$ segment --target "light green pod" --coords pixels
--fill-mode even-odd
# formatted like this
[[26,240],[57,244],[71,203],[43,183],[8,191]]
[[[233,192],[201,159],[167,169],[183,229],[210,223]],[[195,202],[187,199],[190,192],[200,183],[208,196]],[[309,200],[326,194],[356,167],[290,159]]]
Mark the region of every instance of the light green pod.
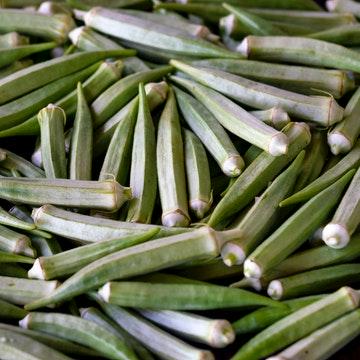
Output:
[[356,17],[360,17],[360,6],[356,1],[350,0],[327,0],[325,4],[328,11],[338,13],[351,13],[355,15]]
[[158,124],[156,156],[157,175],[162,211],[161,220],[163,225],[171,227],[188,226],[190,222],[190,218],[188,212],[188,207],[185,174],[184,147],[182,138],[179,118],[175,96],[171,88],[166,103]]
[[253,115],[258,119],[278,130],[280,130],[284,128],[291,121],[289,115],[280,107],[274,107],[267,110],[263,110],[251,111],[249,112]]
[[69,178],[75,180],[91,180],[92,160],[93,125],[91,113],[86,101],[81,83],[78,83],[77,90],[77,110],[74,122],[73,129],[71,136],[71,141],[69,165]]
[[65,149],[64,127],[66,122],[66,117],[65,112],[60,108],[50,103],[46,108],[42,109],[38,114],[38,119],[40,127],[41,141],[41,151],[44,170],[47,178],[52,179],[61,178],[63,179],[67,178],[67,169]]
[[11,32],[0,35],[0,48],[12,48],[21,45],[28,45],[29,43],[29,38],[20,34],[16,32]]
[[13,227],[18,229],[27,230],[33,230],[35,229],[35,225],[24,221],[19,219],[16,217],[11,215],[6,211],[2,208],[0,206],[0,224]]
[[0,249],[6,252],[14,253],[15,254],[19,254],[31,257],[35,257],[36,254],[34,250],[31,245],[31,242],[29,237],[23,234],[18,233],[0,224]]
[[18,71],[28,67],[32,65],[33,63],[34,62],[30,59],[24,59],[26,60],[21,60],[13,62],[12,64],[6,67],[0,69],[0,79],[1,79],[10,75]]
[[32,258],[25,256],[15,254],[11,253],[5,252],[0,251],[0,263],[18,263],[33,264],[35,260]]
[[134,133],[132,152],[132,157],[130,175],[130,186],[132,193],[132,198],[130,201],[127,216],[127,221],[145,223],[151,223],[152,214],[155,203],[157,190],[156,161],[156,149],[155,130],[149,107],[147,101],[144,86],[141,82],[139,88],[139,108]]
[[59,244],[59,243],[55,237],[47,238],[37,235],[30,235],[31,241],[32,244],[36,251],[36,253],[38,257],[43,256],[48,257],[62,252],[62,250]]

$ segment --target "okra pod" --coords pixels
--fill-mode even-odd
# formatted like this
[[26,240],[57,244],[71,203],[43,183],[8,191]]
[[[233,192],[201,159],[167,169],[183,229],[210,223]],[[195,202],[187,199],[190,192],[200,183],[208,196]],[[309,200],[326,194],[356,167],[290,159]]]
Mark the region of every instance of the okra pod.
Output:
[[308,335],[309,334],[341,316],[357,308],[359,303],[359,293],[348,287],[342,287],[337,291],[317,301],[298,310],[275,323],[261,332],[250,340],[244,345],[240,349],[232,358],[232,360],[254,360],[260,357],[266,357]]
[[357,141],[354,147],[351,151],[332,167],[323,173],[323,174],[301,190],[292,195],[285,200],[281,201],[280,206],[286,206],[305,201],[311,198],[332,184],[347,172],[352,169],[357,169],[360,163],[360,141]]
[[164,226],[174,227],[179,226],[188,226],[190,222],[190,218],[188,212],[185,172],[184,149],[179,118],[175,96],[173,90],[170,89],[164,109],[160,117],[158,125],[156,152],[157,175],[162,211],[161,221]]
[[29,43],[29,38],[20,34],[16,32],[10,32],[0,36],[0,48],[11,48],[22,45],[28,45]]
[[266,62],[250,60],[216,59],[208,59],[191,62],[196,66],[207,67],[217,69],[238,75],[281,88],[283,89],[308,95],[319,95],[319,91],[323,91],[330,94],[336,98],[340,98],[346,93],[355,88],[355,82],[351,73],[340,70],[333,70],[292,65],[276,64]]
[[0,104],[7,102],[38,88],[50,82],[85,68],[98,61],[111,57],[130,56],[134,54],[134,51],[130,50],[104,50],[100,51],[82,52],[53,59],[36,64],[19,71],[0,80]]
[[17,61],[6,67],[0,69],[0,79],[1,79],[10,75],[18,71],[28,67],[32,65],[33,63],[34,62],[30,59],[24,59],[26,60],[21,60]]
[[258,119],[278,130],[280,130],[283,128],[291,121],[289,115],[280,107],[274,107],[272,108],[267,110],[263,110],[251,111],[249,112]]
[[34,312],[29,314],[18,323],[22,328],[34,330],[38,330],[70,340],[89,347],[108,358],[121,360],[130,359],[137,359],[136,355],[124,342],[107,330],[94,323],[75,316],[58,313],[46,313]]
[[139,83],[139,108],[134,131],[134,136],[132,150],[132,156],[130,174],[130,186],[132,193],[132,199],[130,200],[127,215],[127,221],[145,223],[151,223],[152,214],[154,209],[157,191],[156,160],[156,139],[155,130],[143,83]]
[[[139,96],[137,96],[105,122],[101,127],[97,128],[94,139],[94,156],[97,157],[105,152],[118,124],[126,118],[134,116],[136,117],[138,109]],[[166,82],[163,81],[159,83],[150,83],[145,86],[145,91],[147,95],[148,104],[151,111],[164,102],[167,96],[168,86]]]
[[[3,319],[16,319],[20,320],[22,318],[27,315],[28,312],[21,308],[6,301],[2,300],[0,300],[0,318]],[[0,331],[2,330],[1,328]]]
[[298,341],[276,355],[267,359],[272,360],[285,360],[289,359],[304,360],[318,360],[328,358],[360,334],[360,328],[359,324],[360,316],[360,310],[355,310],[345,315],[323,327],[315,331],[306,337]]
[[0,329],[0,335],[2,340],[1,344],[0,353],[0,357],[5,360],[10,359],[14,359],[19,358],[25,360],[37,359],[38,360],[45,360],[49,359],[58,360],[71,360],[70,358],[55,350],[35,340],[11,331],[9,330]]
[[19,265],[12,263],[3,263],[0,269],[0,274],[1,276],[5,276],[19,278],[27,278],[27,272],[24,268]]
[[[225,95],[246,105],[259,109],[266,109],[276,106],[280,106],[291,116],[314,122],[323,126],[329,126],[342,120],[343,116],[343,110],[332,97],[318,96],[312,97],[292,92],[261,83],[219,70],[207,68],[196,67],[174,60],[169,62],[179,70],[184,72],[202,84],[220,92]],[[242,138],[266,150],[259,142],[267,142],[266,134],[271,139],[276,136],[276,131],[271,128],[272,132],[269,131],[269,127],[263,124],[252,123],[249,118],[248,123],[253,128],[254,136],[249,138]],[[230,109],[231,102],[223,100],[221,105]],[[194,93],[197,88],[193,83],[190,88]],[[252,141],[256,134],[258,138],[256,142]],[[186,84],[183,80],[180,84]],[[245,117],[243,113],[238,115]]]
[[337,289],[340,286],[345,285],[349,285],[360,280],[360,264],[341,264],[328,267],[307,271],[279,279],[272,280],[268,285],[267,292],[270,297],[277,300],[314,294],[325,291]]
[[350,0],[327,0],[325,4],[327,9],[331,12],[346,13],[351,13],[355,15],[356,17],[360,17],[360,6],[356,1]]
[[214,320],[199,315],[176,311],[162,310],[156,311],[145,309],[139,311],[141,315],[157,324],[173,331],[191,340],[209,345],[209,346],[217,348],[222,348],[232,343],[235,339],[235,335],[230,323],[226,320],[218,319]]
[[42,109],[38,114],[38,119],[40,127],[41,141],[41,151],[44,170],[47,178],[52,179],[60,178],[65,179],[67,178],[67,169],[65,149],[64,127],[66,122],[66,117],[65,113],[61,108],[49,103],[47,107]]
[[318,194],[306,203],[290,217],[272,234],[249,255],[244,264],[244,272],[245,276],[259,278],[268,270],[279,264],[302,244],[322,223],[328,216],[331,211],[339,201],[346,186],[350,181],[354,174],[354,170],[348,172],[332,185]]
[[328,29],[318,32],[313,33],[306,35],[307,37],[320,40],[329,42],[345,46],[356,46],[360,45],[359,36],[360,32],[360,28],[359,24],[347,24],[349,25],[344,25],[337,27]]
[[206,152],[201,142],[191,131],[184,129],[185,151],[185,164],[187,180],[187,185],[189,201],[189,208],[195,215],[198,219],[202,219],[209,210],[213,200],[212,196],[210,172]]
[[353,95],[349,101],[344,111],[344,119],[339,123],[329,132],[328,137],[328,143],[333,154],[336,155],[349,152],[354,145],[360,133],[359,117],[360,105],[360,88],[358,88]]
[[242,57],[238,54],[227,50],[203,40],[185,34],[177,29],[166,26],[147,20],[137,18],[119,11],[113,11],[105,8],[97,7],[90,10],[84,17],[85,24],[95,29],[123,40],[132,42],[141,45],[150,46],[155,50],[171,51],[181,56],[194,56],[202,58],[220,57],[223,58],[235,58]]
[[241,221],[236,227],[240,234],[239,238],[234,242],[229,242],[225,244],[221,250],[221,253],[224,263],[229,266],[242,264],[247,256],[255,249],[268,233],[275,223],[279,213],[278,204],[293,188],[298,175],[300,173],[302,164],[304,159],[305,151],[301,151],[291,165],[281,174],[277,177],[263,194],[256,201]]
[[6,211],[2,208],[0,206],[0,224],[13,227],[18,229],[27,230],[33,230],[35,229],[35,225],[24,221],[19,219],[16,217],[11,215]]
[[238,51],[245,56],[252,59],[272,61],[295,63],[321,67],[327,67],[352,71],[356,72],[360,72],[360,54],[354,51],[340,45],[329,43],[325,41],[299,37],[289,37],[281,36],[275,37],[269,36],[263,37],[247,36],[238,47]]
[[322,239],[327,245],[336,249],[345,247],[349,243],[351,235],[355,232],[360,222],[360,196],[359,192],[360,180],[360,169],[359,167],[354,176],[335,213],[330,223],[325,226],[322,233]]
[[46,205],[34,210],[32,215],[35,223],[38,229],[47,230],[54,234],[71,239],[82,244],[86,244],[121,238],[122,237],[137,234],[143,234],[152,229],[160,228],[157,238],[168,236],[191,231],[190,229],[184,228],[171,228],[153,225],[132,223],[107,219],[79,214],[68,211],[50,205]]
[[17,178],[0,178],[1,189],[0,192],[0,198],[16,202],[38,206],[47,203],[55,205],[80,208],[90,208],[108,211],[117,211],[131,196],[131,189],[123,187],[115,181],[89,181],[58,179],[39,179]]
[[287,154],[279,157],[274,157],[264,151],[254,160],[236,180],[235,182],[217,205],[212,213],[208,223],[211,227],[217,227],[223,221],[241,210],[252,201],[254,197],[267,186],[269,181],[271,181],[280,173],[282,169],[294,159],[297,155],[310,141],[310,132],[308,126],[303,123],[290,123],[283,130],[289,139],[289,148]]
[[171,358],[175,360],[189,360],[193,359],[214,360],[214,357],[210,351],[198,349],[188,344],[154,325],[149,321],[143,318],[139,315],[114,305],[108,304],[98,300],[100,305],[107,315],[115,321],[119,325],[124,328],[133,336],[153,353],[162,358]]
[[93,123],[91,114],[87,103],[85,97],[81,83],[78,83],[77,88],[77,110],[74,122],[73,130],[71,136],[71,146],[70,155],[69,178],[75,180],[91,180],[92,158]]
[[31,239],[31,242],[36,251],[38,257],[43,256],[48,257],[59,253],[63,251],[62,250],[56,238],[53,237],[49,238],[45,238],[41,236],[37,235],[30,235]]
[[87,245],[68,250],[52,256],[43,256],[38,258],[28,273],[29,278],[48,280],[73,274],[92,262],[104,256],[115,252],[141,243],[149,240],[155,236],[159,231],[159,229],[155,228],[148,231],[143,234],[126,236],[118,239],[104,241],[97,243]]
[[126,278],[163,269],[183,263],[191,260],[215,257],[219,255],[220,248],[223,243],[228,240],[226,236],[207,227],[203,227],[194,231],[160,239],[154,240],[122,250],[106,256],[86,266],[65,281],[60,288],[49,296],[38,301],[27,305],[28,309],[34,309],[56,302],[68,299],[92,289],[98,287],[111,280],[116,279],[120,280]]
[[[223,95],[212,89],[199,84],[193,81],[174,76],[170,78],[177,84],[184,87],[204,105],[209,109],[216,118],[225,128],[241,138],[261,148],[274,156],[279,156],[286,153],[288,149],[288,140],[285,134],[278,131],[263,123],[238,105]],[[188,73],[188,68],[195,69],[184,63],[180,63],[179,61],[171,60],[171,64],[182,70],[184,70]],[[207,68],[207,73],[210,71]]]
[[35,252],[31,245],[31,242],[29,237],[23,234],[18,233],[0,224],[0,250],[16,254],[19,254],[31,257],[35,257]]
[[214,116],[202,103],[190,95],[175,87],[174,88],[177,100],[181,112],[187,124],[199,138],[217,162],[224,173],[228,176],[235,177],[239,175],[244,167],[244,163],[240,155],[231,141],[228,135]]
[[34,280],[17,278],[4,276],[0,276],[0,298],[15,304],[23,305],[36,300],[53,292],[59,285],[59,281],[50,281]]
[[35,260],[29,257],[0,251],[0,263],[22,263],[33,264]]

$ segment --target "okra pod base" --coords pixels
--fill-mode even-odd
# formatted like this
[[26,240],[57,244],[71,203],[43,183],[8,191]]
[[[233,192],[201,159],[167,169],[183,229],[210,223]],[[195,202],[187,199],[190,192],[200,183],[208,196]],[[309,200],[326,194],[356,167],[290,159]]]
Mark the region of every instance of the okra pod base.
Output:
[[260,279],[263,273],[263,271],[259,265],[257,263],[250,259],[246,259],[244,263],[244,275],[249,278],[253,278]]
[[189,208],[194,212],[195,216],[199,219],[203,219],[205,215],[209,210],[212,203],[212,201],[205,201],[201,199],[192,199],[189,203]]
[[233,155],[225,160],[222,165],[222,169],[225,175],[226,175],[230,177],[235,177],[239,176],[245,166],[245,164],[241,156],[237,155]]
[[179,209],[174,209],[176,210],[171,210],[166,212],[162,214],[162,223],[164,226],[171,227],[185,227],[189,226],[190,222],[190,220],[188,216]]
[[350,240],[350,236],[348,230],[343,225],[335,223],[328,223],[324,228],[322,232],[322,239],[326,244],[328,246],[335,249],[339,249],[344,248],[348,244]]
[[244,250],[242,248],[236,241],[234,242],[230,241],[223,246],[221,250],[221,255],[224,262],[227,266],[241,265],[245,260],[246,258],[246,254]]
[[289,142],[287,136],[283,133],[279,133],[275,135],[274,135],[270,141],[268,147],[268,153],[273,156],[280,156],[286,154],[287,155]]
[[351,141],[343,134],[338,132],[333,131],[335,132],[331,132],[328,136],[328,143],[330,147],[332,154],[337,155],[341,153],[346,153],[350,151],[352,147]]
[[268,286],[267,293],[269,296],[275,300],[278,300],[282,298],[283,294],[283,288],[280,280],[274,280],[270,282]]

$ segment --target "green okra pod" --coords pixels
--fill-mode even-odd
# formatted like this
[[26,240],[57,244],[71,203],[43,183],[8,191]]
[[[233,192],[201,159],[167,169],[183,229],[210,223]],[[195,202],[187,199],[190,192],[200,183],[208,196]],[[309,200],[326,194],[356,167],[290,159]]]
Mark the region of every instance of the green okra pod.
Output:
[[0,206],[0,224],[13,227],[18,229],[27,230],[33,230],[35,229],[35,225],[33,223],[29,223],[18,218],[10,214],[2,208]]
[[359,192],[360,180],[360,169],[359,167],[354,176],[335,213],[331,221],[324,228],[322,232],[322,239],[327,245],[336,249],[345,247],[349,243],[351,235],[356,231],[360,222],[360,196]]
[[337,27],[324,30],[306,35],[307,37],[320,40],[329,42],[334,43],[345,46],[356,46],[360,45],[359,35],[360,33],[360,28],[359,24],[350,24],[346,25],[342,25]]
[[164,109],[160,117],[158,125],[156,151],[157,176],[162,210],[161,220],[163,225],[171,227],[182,226],[188,226],[190,222],[190,218],[188,212],[187,193],[186,188],[185,171],[184,148],[177,105],[174,93],[172,89],[170,89]]
[[56,302],[68,299],[100,286],[109,281],[116,279],[122,279],[167,268],[173,266],[192,260],[215,257],[219,255],[220,247],[229,237],[208,227],[204,227],[199,229],[186,233],[160,239],[154,240],[122,250],[106,256],[86,266],[65,281],[60,288],[49,296],[38,301],[27,305],[28,308],[35,309]]
[[78,83],[77,88],[77,109],[71,139],[71,143],[69,165],[69,178],[75,180],[91,180],[92,160],[92,153],[93,125],[91,113],[86,101],[81,83]]
[[[246,105],[259,109],[266,109],[276,106],[280,106],[291,116],[314,122],[323,126],[329,126],[342,120],[343,116],[343,110],[332,97],[319,96],[313,97],[300,94],[281,89],[241,77],[241,76],[228,73],[221,70],[192,66],[182,62],[174,60],[169,62],[179,70],[183,71],[194,79],[202,84],[220,92],[225,95]],[[254,136],[257,135],[262,142],[269,141],[265,136],[267,134],[271,139],[276,136],[276,131],[271,128],[272,132],[268,131],[268,126],[261,124],[252,124],[249,119],[249,125],[253,127]],[[184,82],[186,81],[176,81],[181,84],[194,93],[198,89],[193,83],[191,87]],[[253,142],[254,138],[250,137],[244,139],[266,150],[257,138],[257,142]],[[222,107],[230,108],[229,102],[223,101]],[[204,104],[206,99],[201,98]],[[359,69],[360,67],[360,54],[359,56]],[[209,106],[210,101],[206,102]],[[245,118],[245,114],[241,115]]]
[[319,95],[323,91],[330,94],[336,98],[340,98],[346,93],[355,88],[355,82],[351,73],[345,71],[328,69],[314,68],[284,64],[277,64],[259,61],[251,60],[215,59],[208,59],[191,62],[196,66],[207,67],[217,69],[238,75],[281,88],[287,90],[309,95]]
[[360,310],[355,310],[330,323],[291,345],[276,355],[267,359],[272,360],[282,360],[286,359],[309,360],[317,360],[330,357],[332,355],[360,334],[360,328],[359,324],[360,316]]
[[344,119],[339,123],[329,132],[328,137],[328,143],[333,154],[336,155],[349,152],[354,145],[360,133],[359,117],[360,105],[360,88],[358,88],[353,95],[345,108],[344,113]]
[[189,228],[171,228],[153,225],[132,223],[84,215],[67,211],[50,205],[46,205],[34,210],[32,215],[35,223],[38,229],[46,230],[50,232],[73,240],[85,244],[93,243],[120,238],[126,236],[137,234],[143,234],[152,229],[161,228],[157,236],[158,238],[191,231]]
[[170,357],[175,360],[186,360],[195,359],[214,360],[214,357],[210,351],[198,349],[190,345],[170,334],[159,328],[149,321],[141,317],[141,316],[123,308],[102,302],[101,300],[97,299],[104,312],[118,324],[125,329],[140,342],[155,354],[161,357],[166,358]]
[[75,273],[85,266],[98,259],[104,256],[115,252],[141,243],[149,240],[155,236],[159,231],[159,229],[155,228],[148,231],[143,234],[126,236],[118,239],[104,241],[97,243],[86,245],[65,251],[52,256],[43,256],[38,258],[28,273],[29,278],[48,280],[61,277]]
[[248,277],[261,278],[262,274],[277,265],[299,247],[326,219],[331,211],[338,203],[343,193],[344,189],[354,175],[354,170],[347,173],[332,185],[318,194],[306,203],[290,217],[273,233],[249,255],[244,263],[244,274]]
[[134,353],[124,342],[107,330],[94,323],[75,316],[58,313],[45,313],[35,312],[29,314],[18,323],[22,328],[34,330],[40,330],[49,334],[60,336],[68,340],[87,346],[101,354],[112,359],[117,359],[121,360],[130,359],[138,359]]
[[294,275],[273,280],[268,284],[267,292],[270,297],[277,300],[302,296],[309,295],[336,289],[343,285],[349,285],[360,280],[360,264],[340,264],[299,273]]
[[29,237],[23,234],[14,231],[0,224],[0,250],[16,254],[19,254],[31,257],[35,257],[35,252],[31,245],[31,242]]
[[187,181],[187,185],[189,201],[189,208],[195,215],[198,219],[202,219],[209,210],[211,206],[213,198],[212,197],[211,182],[209,166],[205,150],[200,140],[191,131],[184,129],[185,153],[185,164]]
[[55,350],[37,341],[26,336],[21,335],[15,332],[9,331],[11,330],[0,329],[0,334],[2,341],[0,352],[0,357],[3,359],[13,359],[20,358],[24,360],[29,360],[33,359],[42,360],[50,359],[59,360],[71,360],[70,358]]
[[238,176],[244,167],[244,162],[227,134],[213,114],[199,101],[176,87],[174,87],[177,100],[181,112],[187,124],[199,138],[217,162],[224,173],[228,176]]
[[82,52],[53,59],[36,64],[19,71],[0,80],[0,104],[7,102],[38,88],[50,82],[85,68],[98,61],[111,57],[131,56],[135,52],[131,50],[123,50],[106,50],[100,51]]
[[5,276],[19,278],[27,278],[27,271],[21,266],[17,264],[11,263],[3,263],[0,269],[0,274],[1,276]]
[[247,256],[254,250],[265,237],[273,226],[279,213],[278,204],[293,188],[298,175],[300,173],[304,158],[305,151],[301,151],[291,165],[273,181],[266,191],[256,200],[254,204],[242,219],[235,227],[239,231],[240,235],[236,241],[229,242],[222,247],[221,253],[224,263],[229,266],[242,264]]
[[0,263],[18,263],[33,264],[35,260],[32,258],[25,256],[0,251]]
[[41,141],[41,151],[44,170],[47,178],[52,179],[60,178],[64,179],[67,178],[67,169],[65,149],[64,127],[66,122],[66,117],[65,113],[61,108],[49,103],[47,107],[42,109],[38,114],[38,119],[40,127]]
[[36,235],[32,234],[34,235],[30,235],[31,239],[31,242],[36,251],[38,257],[43,256],[48,257],[59,253],[63,251],[62,250],[59,244],[59,243],[55,237],[47,238],[46,238],[42,236]]
[[25,310],[4,300],[0,300],[0,319],[17,319],[19,320],[27,315],[28,312]]
[[17,278],[4,276],[0,276],[0,298],[15,304],[23,305],[36,300],[53,292],[59,285],[59,281],[52,281],[34,280]]
[[132,150],[132,155],[130,175],[130,186],[132,193],[132,199],[130,200],[127,215],[127,221],[145,223],[151,223],[152,214],[154,209],[157,191],[156,160],[156,139],[155,130],[148,103],[143,83],[139,83],[139,108],[134,131],[134,136]]
[[25,59],[23,60],[15,61],[10,65],[0,69],[0,79],[1,79],[10,75],[18,71],[28,67],[32,65],[33,63],[34,62],[30,59]]
[[250,113],[260,120],[278,130],[280,130],[283,128],[291,121],[289,115],[280,107],[274,107],[267,110],[263,110],[251,111]]
[[306,201],[325,189],[332,184],[347,172],[352,169],[357,169],[360,163],[360,141],[357,141],[354,147],[347,155],[343,157],[332,167],[326,171],[319,177],[309,184],[304,188],[282,201],[281,200],[280,206],[286,206],[294,204],[300,202]]
[[12,48],[21,45],[28,45],[29,43],[29,38],[20,34],[16,32],[9,32],[2,35],[0,35],[0,48]]
[[303,123],[290,123],[283,130],[289,139],[289,149],[287,154],[279,157],[274,157],[264,151],[254,160],[236,180],[235,182],[217,205],[212,213],[208,223],[211,227],[216,227],[224,220],[237,213],[252,201],[254,197],[267,186],[269,181],[271,181],[280,173],[282,169],[294,159],[297,155],[310,141],[310,132],[308,126]]
[[291,344],[339,317],[357,308],[359,304],[359,295],[357,291],[347,287],[342,287],[337,291],[296,311],[275,323],[261,332],[244,344],[232,358],[234,360],[254,360],[260,357],[266,357]]
[[325,4],[328,11],[332,12],[345,13],[351,13],[355,15],[356,17],[360,17],[360,6],[356,1],[350,0],[327,0]]

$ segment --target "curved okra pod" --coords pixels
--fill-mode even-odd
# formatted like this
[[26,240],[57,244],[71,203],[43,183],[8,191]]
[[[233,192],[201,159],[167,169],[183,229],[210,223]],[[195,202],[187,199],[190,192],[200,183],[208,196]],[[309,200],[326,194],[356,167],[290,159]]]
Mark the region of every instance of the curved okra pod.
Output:
[[87,308],[81,308],[80,311],[81,317],[84,319],[95,323],[109,331],[129,345],[135,352],[141,360],[154,360],[154,358],[148,350],[139,342],[135,338],[130,335],[120,326],[101,312],[101,311],[94,307]]
[[18,233],[4,226],[0,225],[0,250],[16,254],[19,254],[31,257],[35,257],[35,252],[31,245],[31,242],[29,237],[23,234]]
[[346,106],[344,112],[344,119],[339,123],[329,132],[328,137],[328,143],[333,154],[336,155],[349,152],[354,145],[360,133],[359,117],[360,105],[360,88],[358,88],[353,95]]
[[102,302],[103,301],[97,300],[106,314],[133,336],[153,353],[163,358],[168,358],[170,357],[175,360],[190,360],[195,359],[214,360],[214,357],[211,352],[196,348],[188,344],[154,325],[149,321],[141,317],[141,316],[123,308]]
[[353,178],[334,215],[330,223],[325,226],[322,233],[322,239],[327,245],[336,249],[345,247],[349,243],[351,235],[355,232],[360,222],[360,194],[359,190],[360,182],[360,169],[359,167]]
[[259,61],[249,60],[217,59],[208,59],[191,62],[195,66],[212,68],[239,75],[264,83],[295,92],[310,95],[319,95],[323,91],[330,94],[336,98],[340,98],[346,93],[355,88],[355,82],[351,73],[340,70],[333,70],[300,66],[277,64]]
[[187,124],[198,137],[217,162],[224,173],[228,176],[235,177],[239,175],[244,167],[244,162],[226,132],[211,112],[199,101],[190,95],[175,87],[174,88],[177,100],[181,112]]
[[221,255],[225,264],[229,266],[242,264],[247,256],[256,248],[273,226],[279,213],[278,204],[286,195],[290,193],[300,172],[303,161],[305,155],[305,151],[301,151],[291,165],[273,181],[266,191],[255,202],[255,203],[246,214],[239,224],[235,227],[240,233],[239,238],[235,241],[231,241],[225,244],[221,250]]
[[77,295],[81,294],[98,287],[109,281],[116,279],[122,279],[163,269],[193,260],[215,257],[219,255],[221,245],[225,240],[223,235],[208,227],[204,227],[193,231],[160,239],[154,240],[122,250],[106,256],[86,266],[65,281],[60,288],[49,296],[38,301],[27,305],[27,307],[33,309],[37,308],[60,301],[70,299]]
[[67,178],[67,169],[65,149],[64,127],[66,122],[66,117],[65,113],[61,108],[49,103],[47,107],[42,109],[38,114],[38,119],[40,128],[41,140],[41,150],[43,166],[45,171],[46,177],[52,179],[60,178],[65,179]]
[[345,315],[323,327],[315,331],[306,337],[298,341],[276,355],[267,359],[269,360],[282,360],[286,359],[309,360],[318,360],[328,358],[360,334],[360,310],[355,310]]
[[[138,107],[139,97],[137,96],[103,124],[101,127],[97,128],[94,139],[94,156],[97,157],[106,151],[118,124],[128,117],[132,117],[137,115]],[[166,82],[163,81],[159,83],[150,83],[145,86],[145,90],[147,97],[148,104],[151,111],[164,102],[167,96],[168,86]]]
[[257,333],[266,328],[297,310],[314,302],[324,297],[324,295],[316,295],[285,301],[281,303],[287,306],[283,308],[265,307],[260,308],[244,316],[238,320],[232,323],[232,326],[235,331],[237,335],[252,333]]
[[274,107],[272,108],[267,110],[263,110],[251,111],[249,112],[258,119],[278,130],[280,130],[286,126],[291,121],[289,115],[280,107]]
[[23,305],[41,298],[41,297],[46,296],[53,292],[59,285],[59,281],[50,281],[34,280],[17,278],[4,276],[0,276],[0,298],[4,300],[8,301],[14,304]]
[[232,358],[232,360],[255,360],[263,357],[265,358],[270,355],[302,338],[339,317],[357,308],[359,304],[359,292],[347,287],[342,287],[337,291],[317,301],[298,310],[275,323],[258,334],[242,346],[236,354]]
[[155,228],[142,234],[126,236],[118,239],[104,241],[74,248],[52,256],[43,256],[38,258],[28,273],[28,277],[37,279],[48,280],[73,274],[92,262],[104,256],[118,251],[141,243],[149,240],[155,236],[159,231],[159,229]]
[[55,350],[37,341],[26,336],[21,335],[18,333],[8,330],[0,329],[0,336],[2,340],[0,350],[0,357],[3,359],[12,359],[33,360],[31,359],[44,360],[50,359],[57,360],[70,360],[72,359]]
[[35,312],[29,314],[18,323],[23,328],[34,330],[40,330],[49,334],[55,335],[91,348],[111,359],[128,360],[135,360],[137,358],[133,351],[124,342],[107,330],[94,323],[75,316],[58,313],[43,313]]
[[354,51],[340,45],[329,43],[325,41],[300,37],[272,36],[261,37],[253,36],[247,36],[238,47],[238,51],[242,54],[252,59],[261,60],[267,60],[281,62],[297,63],[302,64],[321,67],[327,67],[352,71],[356,72],[360,72],[360,54]]
[[47,230],[54,234],[74,240],[83,244],[88,244],[110,240],[121,238],[127,236],[138,234],[143,234],[152,229],[160,228],[157,238],[168,236],[191,231],[189,228],[172,228],[146,224],[139,224],[101,218],[99,217],[89,216],[64,210],[50,205],[46,205],[34,210],[32,216],[38,229]]
[[195,215],[198,219],[202,219],[209,210],[213,200],[212,196],[210,172],[206,152],[201,142],[191,131],[184,129],[185,151],[185,164],[187,180],[187,185],[189,201],[189,208]]
[[341,264],[300,273],[291,276],[273,280],[268,284],[267,292],[270,297],[277,300],[314,294],[325,291],[337,289],[340,286],[345,285],[349,285],[360,280],[360,264]]
[[[266,109],[276,106],[280,106],[291,116],[314,122],[323,126],[329,126],[342,120],[343,116],[343,110],[332,97],[319,96],[313,97],[292,92],[244,78],[238,75],[231,74],[220,70],[193,66],[187,64],[176,60],[171,60],[169,63],[179,70],[183,71],[194,79],[202,84],[220,92],[225,95],[246,105],[259,109]],[[183,80],[181,81],[175,78],[177,83],[184,86],[198,97],[205,104],[209,105],[215,101],[207,101],[203,94],[202,98],[196,84]],[[273,128],[270,129],[274,132],[266,131],[268,127],[262,123],[262,127],[251,123],[249,118],[249,125],[253,127],[254,136],[259,132],[258,137],[267,135],[275,136],[276,132]],[[231,101],[224,100],[218,105],[229,109]],[[243,138],[246,140],[266,150],[261,144],[253,142],[251,138]],[[245,113],[238,116],[246,117]],[[360,68],[360,54],[359,56],[359,70]],[[269,139],[262,139],[263,143]],[[206,91],[201,87],[202,92]],[[211,90],[209,94],[214,94]],[[280,151],[279,154],[285,153]]]
[[[193,81],[174,76],[170,76],[172,80],[179,85],[185,88],[208,108],[216,118],[225,128],[239,137],[261,148],[274,156],[279,156],[287,153],[288,147],[288,138],[282,133],[265,124],[223,95],[212,89],[197,83]],[[171,64],[182,70],[191,66],[187,65],[176,60],[171,60]],[[206,69],[207,74],[210,70]],[[207,83],[206,85],[211,86]]]
[[94,129],[102,125],[132,99],[137,94],[139,85],[141,83],[146,83],[159,80],[173,70],[171,66],[162,66],[162,67],[155,69],[144,71],[129,75],[124,78],[119,80],[99,95],[91,105],[91,109],[94,121]]
[[48,203],[61,206],[81,208],[90,208],[108,211],[117,211],[125,202],[131,198],[131,189],[122,186],[115,181],[89,181],[61,179],[39,179],[17,178],[0,178],[0,198],[15,202],[19,202],[37,206]]
[[156,150],[156,155],[157,175],[162,212],[161,219],[163,225],[171,227],[182,226],[188,226],[190,222],[190,218],[188,212],[187,193],[186,188],[185,172],[184,149],[179,117],[174,92],[170,89],[166,103],[158,124],[158,128]]
[[279,157],[274,157],[264,151],[259,155],[255,159],[236,180],[229,190],[215,208],[208,222],[209,226],[216,227],[224,220],[241,210],[252,201],[254,197],[268,185],[269,181],[271,181],[280,173],[282,169],[294,159],[298,154],[310,141],[310,132],[308,126],[303,123],[290,123],[283,130],[289,139],[289,148],[287,154]]
[[[19,320],[26,316],[28,313],[27,311],[21,308],[6,301],[0,299],[0,319],[17,319]],[[0,331],[2,330],[0,327]]]
[[133,55],[135,51],[129,50],[104,50],[102,51],[82,52],[53,59],[33,65],[17,72],[7,77],[0,80],[0,104],[3,104],[42,86],[60,78],[85,68],[96,62],[107,58]]
[[290,217],[273,233],[249,255],[244,264],[244,273],[246,277],[260,278],[268,270],[279,264],[301,245],[323,222],[341,198],[345,188],[350,181],[354,174],[354,170],[347,173],[332,185],[317,195],[306,203]]
[[328,187],[340,178],[347,172],[352,169],[357,169],[360,163],[360,140],[358,140],[355,145],[353,149],[345,156],[340,159],[335,165],[323,173],[323,174],[301,190],[287,198],[280,203],[280,206],[286,206],[294,204],[301,202],[306,201],[310,199],[320,192]]
[[217,319],[215,320],[198,315],[185,312],[162,310],[157,311],[146,309],[139,310],[140,314],[151,321],[175,332],[191,340],[198,342],[203,343],[215,348],[224,348],[235,340],[235,334],[230,324],[227,320]]
[[132,222],[151,223],[152,214],[154,209],[157,191],[156,160],[156,139],[155,130],[148,103],[143,83],[140,83],[138,87],[139,89],[139,108],[134,131],[134,136],[132,150],[130,177],[130,186],[132,193],[132,199],[130,200],[127,215],[127,221]]
[[69,178],[75,180],[91,180],[92,152],[93,124],[91,114],[85,98],[81,83],[78,83],[77,88],[77,110],[72,131],[71,138],[69,174]]
[[193,56],[205,58],[218,57],[227,58],[238,58],[240,55],[210,43],[204,40],[193,37],[176,28],[165,26],[155,22],[135,17],[119,11],[113,11],[105,8],[95,7],[85,14],[84,19],[86,25],[109,35],[141,45],[150,46],[155,50],[171,51],[181,56]]

